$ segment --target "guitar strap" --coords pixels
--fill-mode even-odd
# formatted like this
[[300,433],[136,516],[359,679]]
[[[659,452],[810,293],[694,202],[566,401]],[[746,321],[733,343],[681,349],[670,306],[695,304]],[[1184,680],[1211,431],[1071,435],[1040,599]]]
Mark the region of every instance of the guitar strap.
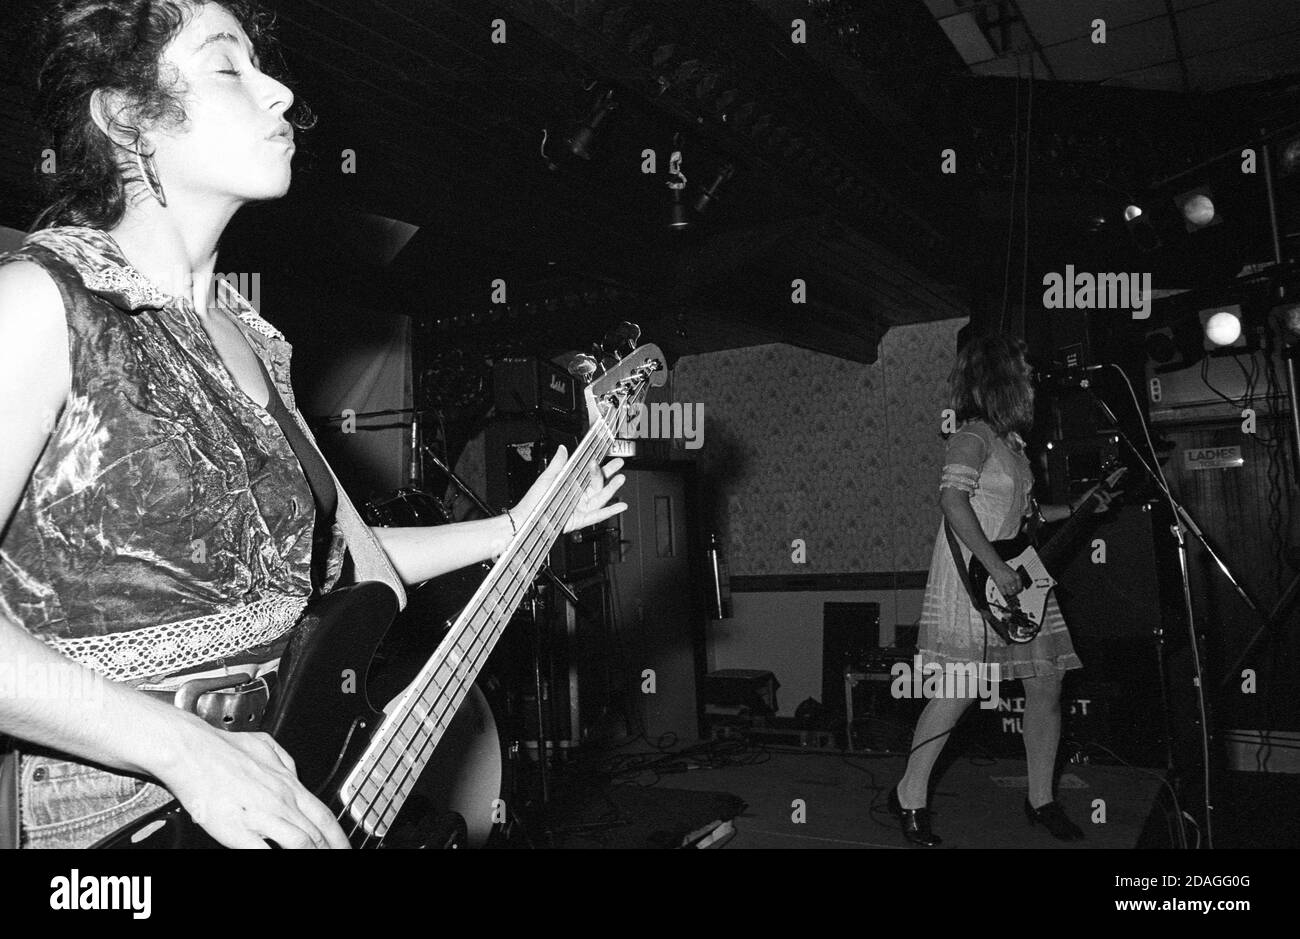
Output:
[[0,735],[0,850],[17,849],[20,845],[20,826],[18,790],[19,755],[9,738]]
[[381,581],[392,589],[398,598],[399,609],[406,609],[407,595],[402,581],[381,545],[352,502],[319,447],[305,419],[295,406],[291,412],[308,440],[328,469],[335,484],[337,495],[336,517],[343,532],[348,549],[353,558],[357,581]]
[[976,598],[967,567],[963,560],[956,536],[945,516],[944,523],[945,533],[959,578],[965,589],[974,609],[980,614],[987,627],[992,629],[1006,644],[1011,645],[1009,635],[1004,627]]

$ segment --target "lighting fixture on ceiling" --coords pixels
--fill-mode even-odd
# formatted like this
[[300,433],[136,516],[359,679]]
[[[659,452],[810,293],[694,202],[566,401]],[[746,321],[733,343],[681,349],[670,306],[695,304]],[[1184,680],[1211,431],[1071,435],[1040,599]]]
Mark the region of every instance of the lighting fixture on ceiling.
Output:
[[721,186],[733,177],[735,170],[735,165],[728,163],[719,169],[713,181],[699,193],[694,205],[696,211],[702,213],[706,210],[716,197],[716,193]]
[[1183,219],[1188,232],[1196,232],[1212,225],[1220,224],[1222,220],[1216,209],[1212,191],[1209,187],[1202,186],[1176,195],[1173,200]]
[[1128,231],[1139,251],[1146,253],[1154,251],[1160,247],[1162,242],[1147,214],[1137,204],[1129,204],[1124,211],[1125,224]]
[[599,96],[585,121],[574,130],[566,140],[566,147],[575,156],[588,161],[592,158],[592,148],[595,142],[600,125],[618,105],[614,100],[614,91],[612,87]]
[[671,192],[672,199],[668,226],[670,230],[680,231],[686,229],[692,224],[684,197],[687,180],[682,170],[681,134],[674,136],[673,150],[670,157],[667,185]]
[[1204,349],[1211,351],[1248,348],[1242,320],[1242,309],[1240,303],[1227,306],[1214,307],[1198,311],[1204,335]]

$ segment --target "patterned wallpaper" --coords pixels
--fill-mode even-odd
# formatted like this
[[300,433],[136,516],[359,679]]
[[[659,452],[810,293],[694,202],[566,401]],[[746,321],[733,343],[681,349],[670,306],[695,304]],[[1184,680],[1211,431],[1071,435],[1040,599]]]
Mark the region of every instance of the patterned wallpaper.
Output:
[[[674,457],[697,458],[705,479],[711,526],[722,535],[732,575],[914,571],[928,567],[938,520],[937,489],[942,442],[938,431],[946,377],[965,318],[889,329],[884,338],[878,363],[869,366],[778,343],[680,358],[672,375],[674,398],[684,404],[704,404],[704,446],[695,451],[674,447]],[[792,540],[805,540],[806,564],[792,562]]]

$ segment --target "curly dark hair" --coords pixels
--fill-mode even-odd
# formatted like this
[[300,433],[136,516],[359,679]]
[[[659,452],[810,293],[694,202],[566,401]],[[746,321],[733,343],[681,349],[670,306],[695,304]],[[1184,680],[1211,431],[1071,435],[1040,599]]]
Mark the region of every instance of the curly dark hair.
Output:
[[1031,429],[1034,417],[1034,401],[1031,371],[1027,358],[1027,344],[1021,339],[1000,332],[973,336],[961,348],[949,377],[949,401],[959,420],[982,420],[989,424],[999,436],[1005,436],[1013,431],[1025,435]]
[[[118,148],[91,118],[91,95],[99,89],[121,92],[129,104],[112,128],[138,146],[142,127],[158,122],[171,127],[182,126],[187,118],[179,97],[160,65],[162,51],[184,26],[190,12],[211,2],[223,7],[237,19],[251,41],[263,71],[283,82],[288,73],[272,33],[275,17],[253,0],[55,0],[38,20],[37,85],[36,115],[42,136],[55,155],[55,172],[38,174],[47,206],[35,219],[33,231],[58,225],[79,225],[102,229],[113,227],[124,216],[127,184],[136,181],[133,173],[122,173]],[[287,118],[300,131],[313,124],[310,108],[296,102]]]

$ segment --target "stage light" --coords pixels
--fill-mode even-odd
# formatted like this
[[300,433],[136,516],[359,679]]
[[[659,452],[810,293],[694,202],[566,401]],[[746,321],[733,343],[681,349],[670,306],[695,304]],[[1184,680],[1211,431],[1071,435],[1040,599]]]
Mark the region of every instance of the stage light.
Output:
[[1139,251],[1146,253],[1154,251],[1162,246],[1162,241],[1150,221],[1141,208],[1135,205],[1129,205],[1125,210],[1125,226]]
[[610,88],[597,101],[588,119],[572,133],[565,142],[571,153],[582,159],[590,160],[592,156],[591,150],[601,123],[616,106],[613,99],[614,91]]
[[1293,174],[1300,170],[1300,135],[1292,138],[1282,145],[1279,152],[1279,170],[1281,175],[1286,176]]
[[1212,197],[1214,193],[1207,187],[1200,187],[1176,195],[1173,200],[1184,220],[1187,232],[1195,232],[1212,225],[1221,223],[1222,219],[1218,214]]
[[1149,359],[1157,365],[1166,365],[1178,359],[1180,353],[1174,340],[1172,330],[1165,328],[1160,328],[1147,333],[1144,344]]
[[1199,311],[1205,338],[1205,348],[1212,351],[1231,347],[1244,348],[1246,344],[1243,333],[1240,304],[1224,308],[1218,308]]
[[718,189],[734,175],[735,167],[731,164],[725,164],[718,172],[713,182],[700,193],[695,202],[695,211],[703,213],[715,198]]
[[1277,323],[1285,335],[1285,339],[1289,345],[1294,345],[1300,338],[1300,303],[1290,302],[1274,307],[1270,315]]
[[682,230],[687,228],[692,224],[685,204],[682,200],[682,191],[673,188],[668,227],[673,230]]
[[1144,337],[1144,346],[1148,359],[1148,366],[1154,375],[1180,371],[1193,365],[1205,358],[1206,352],[1203,325],[1190,315],[1179,315],[1168,320],[1166,325],[1155,327],[1147,331]]
[[682,170],[683,155],[681,149],[681,134],[674,136],[674,147],[670,157],[667,186],[671,192],[671,203],[668,227],[672,230],[683,230],[689,227],[691,222],[684,196],[687,180]]

